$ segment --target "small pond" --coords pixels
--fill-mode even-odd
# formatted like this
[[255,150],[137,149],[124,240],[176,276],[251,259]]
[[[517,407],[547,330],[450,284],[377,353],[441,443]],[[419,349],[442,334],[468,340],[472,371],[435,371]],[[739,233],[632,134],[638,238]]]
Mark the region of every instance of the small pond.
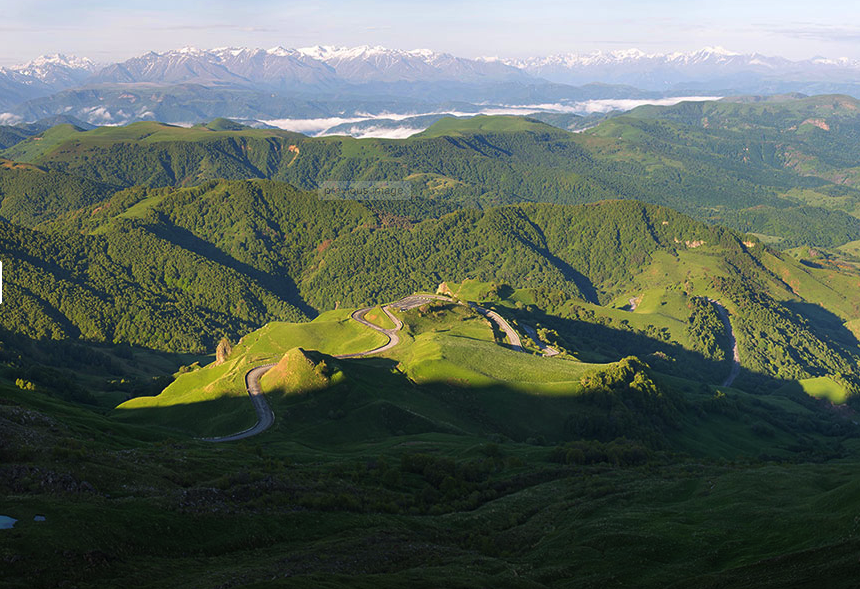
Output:
[[13,528],[17,520],[8,516],[0,515],[0,530],[5,529],[9,529]]

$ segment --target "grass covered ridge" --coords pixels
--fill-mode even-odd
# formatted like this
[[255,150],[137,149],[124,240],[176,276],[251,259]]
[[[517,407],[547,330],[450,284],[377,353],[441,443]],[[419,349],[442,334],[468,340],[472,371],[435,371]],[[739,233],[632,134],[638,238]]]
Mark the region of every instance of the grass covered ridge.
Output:
[[222,364],[211,363],[206,366],[177,374],[175,381],[156,397],[138,397],[118,406],[114,413],[119,419],[137,423],[151,423],[200,436],[224,435],[248,428],[256,422],[256,416],[249,401],[245,386],[245,374],[253,367],[277,361],[288,351],[299,346],[329,354],[351,353],[376,348],[385,342],[385,336],[350,319],[351,309],[327,312],[308,323],[273,323],[242,338],[234,348],[229,358]]

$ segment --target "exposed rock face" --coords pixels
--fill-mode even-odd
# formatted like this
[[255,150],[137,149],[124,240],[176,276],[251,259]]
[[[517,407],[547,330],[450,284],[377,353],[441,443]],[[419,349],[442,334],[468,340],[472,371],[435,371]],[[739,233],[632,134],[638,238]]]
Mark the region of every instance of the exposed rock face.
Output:
[[436,293],[438,294],[450,296],[454,296],[452,292],[446,282],[441,282],[437,288]]
[[216,364],[221,364],[225,362],[229,357],[232,352],[232,346],[227,338],[222,338],[219,343],[216,349]]

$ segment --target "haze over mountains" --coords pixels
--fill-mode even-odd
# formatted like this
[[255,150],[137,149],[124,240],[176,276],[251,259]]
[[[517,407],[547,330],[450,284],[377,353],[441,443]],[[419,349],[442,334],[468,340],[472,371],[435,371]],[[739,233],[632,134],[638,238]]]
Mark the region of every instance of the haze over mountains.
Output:
[[853,85],[860,67],[860,62],[846,58],[832,59],[821,57],[798,61],[756,53],[748,54],[736,53],[721,47],[706,47],[695,52],[646,53],[636,49],[581,54],[571,53],[521,59],[506,59],[494,60],[556,83],[581,84],[597,81],[613,84],[626,84],[649,90],[688,90],[694,88],[714,92],[731,90],[735,93],[764,93],[768,88],[785,86],[778,91],[811,91],[813,85]]
[[92,124],[123,124],[141,119],[186,124],[222,116],[314,134],[334,132],[361,136],[421,130],[436,119],[404,120],[416,116],[448,114],[522,114],[530,112],[575,113],[603,112],[676,97],[797,92],[859,94],[860,63],[851,60],[819,58],[797,61],[757,54],[739,54],[717,47],[686,53],[649,54],[634,50],[512,59],[486,57],[470,59],[423,49],[406,51],[369,46],[353,47],[316,46],[297,49],[220,48],[208,50],[192,48],[148,53],[122,62],[98,65],[89,59],[62,55],[43,56],[23,65],[0,69],[0,124],[30,122],[57,115],[72,116]]

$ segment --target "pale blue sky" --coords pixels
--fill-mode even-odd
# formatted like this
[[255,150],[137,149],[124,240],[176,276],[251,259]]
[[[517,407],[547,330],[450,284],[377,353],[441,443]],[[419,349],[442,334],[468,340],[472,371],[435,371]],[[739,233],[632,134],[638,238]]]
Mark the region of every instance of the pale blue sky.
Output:
[[0,66],[23,62],[41,54],[59,52],[86,56],[101,62],[120,60],[151,50],[159,51],[190,45],[206,48],[229,45],[260,47],[329,44],[344,45],[377,44],[400,49],[427,48],[469,57],[492,55],[515,57],[565,52],[638,48],[646,52],[689,51],[716,44],[731,50],[799,58],[816,56],[860,58],[860,11],[855,2],[840,0],[795,1],[722,0],[701,4],[691,0],[634,1],[630,0],[599,0],[473,1],[394,2],[387,0],[320,1],[218,0],[205,2],[197,0],[0,0]]

